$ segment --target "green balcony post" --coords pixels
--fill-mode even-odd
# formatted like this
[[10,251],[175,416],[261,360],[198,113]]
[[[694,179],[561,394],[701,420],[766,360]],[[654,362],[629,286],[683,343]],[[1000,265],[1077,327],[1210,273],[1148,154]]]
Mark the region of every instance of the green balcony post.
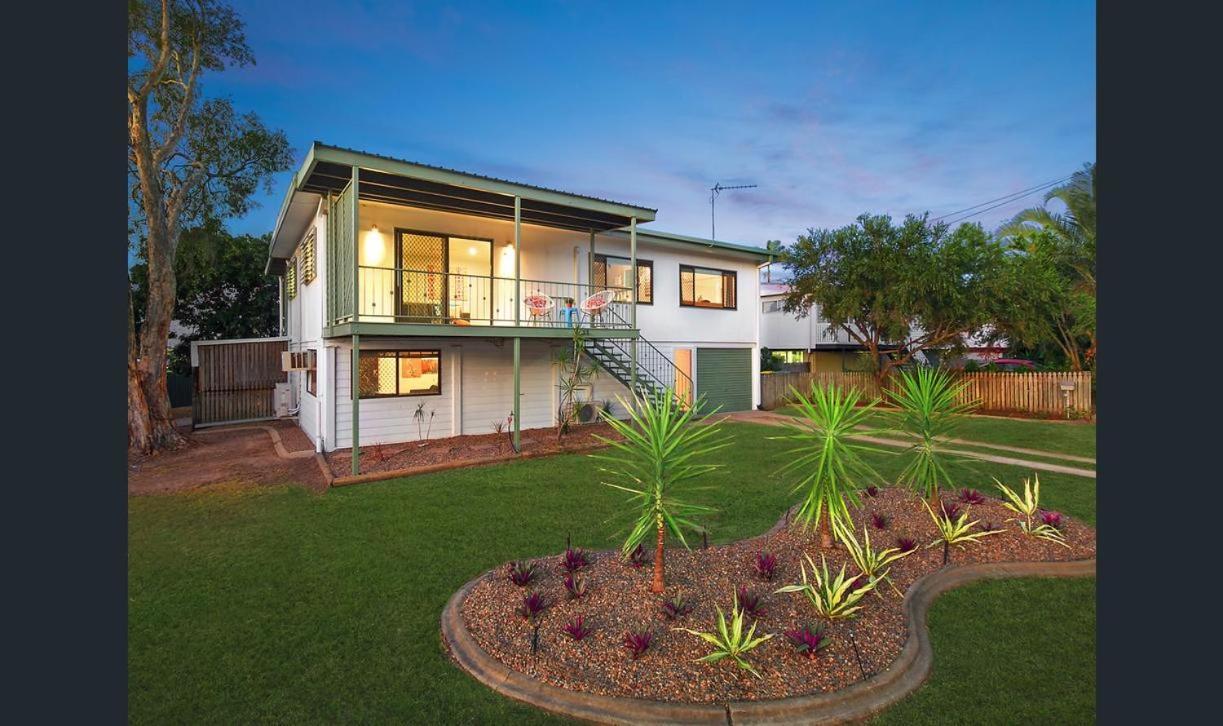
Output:
[[[631,281],[630,285],[631,291],[630,326],[635,332],[637,329],[638,279],[637,262],[637,248],[636,217],[632,217],[630,221],[630,272]],[[631,392],[636,396],[637,387],[637,337],[636,333],[631,340]]]
[[595,253],[596,248],[595,231],[591,229],[590,234],[589,252],[588,269],[588,290],[585,295],[593,294],[595,282]]
[[521,430],[520,399],[521,349],[521,337],[513,337],[513,442],[516,452],[521,450],[521,441],[520,434]]
[[[521,197],[515,195],[514,200],[514,272],[515,276],[514,297],[514,307],[515,313],[514,318],[516,327],[521,325]],[[514,419],[517,423],[517,415]]]
[[351,470],[353,476],[359,475],[360,471],[359,422],[360,381],[359,354],[359,334],[353,334],[352,339],[351,372],[350,374],[351,390],[352,424],[351,428],[352,438],[351,448],[352,452],[352,463]]

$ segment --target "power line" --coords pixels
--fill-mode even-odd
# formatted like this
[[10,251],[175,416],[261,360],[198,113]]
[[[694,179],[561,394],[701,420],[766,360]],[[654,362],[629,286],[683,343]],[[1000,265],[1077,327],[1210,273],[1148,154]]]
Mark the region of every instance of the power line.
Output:
[[[1022,195],[1018,196],[999,203],[978,211],[967,214],[947,222],[948,227],[969,218],[981,215],[992,210],[1012,203],[1024,197],[1048,187],[1044,187]],[[1049,187],[1054,186],[1051,183]]]
[[1057,179],[993,199],[959,210],[941,215],[930,220],[931,222],[935,222],[983,207],[987,205],[995,205],[988,208],[955,220],[957,221],[981,214],[1042,190],[1046,189],[1070,179],[1070,176]]

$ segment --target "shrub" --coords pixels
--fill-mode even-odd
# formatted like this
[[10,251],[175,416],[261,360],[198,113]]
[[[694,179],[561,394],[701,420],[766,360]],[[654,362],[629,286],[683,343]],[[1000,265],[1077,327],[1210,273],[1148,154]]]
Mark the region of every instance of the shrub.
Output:
[[878,513],[871,513],[871,523],[873,527],[880,530],[887,529],[891,519],[885,515]]
[[717,631],[713,633],[702,632],[685,628],[675,628],[697,636],[714,646],[714,651],[708,655],[698,659],[698,662],[714,663],[729,657],[742,669],[749,671],[759,679],[761,674],[745,659],[745,654],[773,637],[772,633],[754,638],[757,625],[754,621],[744,633],[744,620],[746,612],[740,605],[736,594],[729,626],[724,612],[717,606]]
[[775,555],[762,551],[757,554],[754,561],[754,568],[759,575],[766,580],[772,580],[776,570],[777,564],[777,559]]
[[533,562],[519,561],[515,561],[508,564],[508,576],[511,582],[520,587],[524,587],[530,584],[534,579],[536,575],[536,567]]
[[791,391],[803,417],[802,423],[786,423],[790,433],[770,438],[797,442],[797,447],[787,452],[790,460],[781,469],[782,474],[792,473],[799,476],[792,492],[803,492],[803,497],[795,516],[795,521],[806,527],[820,530],[821,547],[831,547],[833,531],[838,526],[851,526],[850,505],[862,506],[857,493],[861,486],[881,477],[859,454],[870,449],[850,439],[866,432],[857,429],[873,414],[875,402],[859,407],[861,393],[855,389],[844,389],[836,385],[825,387],[813,386],[810,399],[792,387]]
[[918,544],[916,540],[910,537],[902,537],[897,537],[896,544],[898,549],[903,552],[910,552],[914,551],[918,548]]
[[872,498],[877,497],[879,492],[879,488],[874,485],[870,485],[865,488],[865,492],[868,496]]
[[765,613],[762,596],[750,590],[746,586],[742,586],[737,589],[735,596],[736,605],[740,608],[749,616],[754,619],[762,618]]
[[809,556],[803,555],[811,566],[813,582],[809,580],[805,566],[800,565],[803,580],[801,584],[788,585],[777,590],[776,593],[793,592],[800,592],[809,600],[818,615],[827,620],[834,620],[854,617],[855,613],[863,607],[857,603],[874,588],[874,583],[869,581],[855,587],[855,582],[859,578],[849,578],[846,574],[846,568],[844,564],[835,578],[830,575],[826,561],[822,556],[822,568],[817,568]]
[[1042,511],[1040,518],[1042,523],[1059,530],[1061,529],[1063,522],[1063,518],[1060,512],[1053,511]]
[[964,414],[973,408],[974,403],[958,403],[957,400],[967,387],[967,382],[958,383],[947,371],[928,367],[919,367],[912,371],[901,370],[897,390],[888,389],[884,392],[900,408],[901,428],[918,439],[908,450],[910,459],[899,477],[899,481],[915,489],[932,505],[938,501],[940,488],[951,486],[951,478],[944,464],[945,454],[943,442],[954,430]]
[[579,614],[575,619],[563,627],[563,632],[575,641],[580,641],[587,637],[593,630],[593,629],[584,623],[583,615]]
[[592,561],[590,555],[580,548],[575,549],[571,548],[567,548],[562,557],[560,563],[561,567],[567,572],[572,573],[590,566]]
[[563,583],[568,595],[569,599],[580,599],[586,595],[588,591],[587,583],[585,578],[576,577],[572,574],[565,576]]
[[826,632],[826,627],[822,622],[813,627],[809,624],[797,629],[785,631],[784,635],[791,643],[799,653],[808,658],[814,658],[819,652],[831,644]]
[[644,398],[634,394],[634,405],[619,401],[629,417],[626,422],[600,412],[604,420],[621,439],[595,436],[609,447],[609,453],[589,455],[612,465],[601,470],[624,482],[635,484],[638,488],[610,482],[604,484],[630,494],[629,502],[635,513],[635,520],[622,547],[622,555],[626,557],[649,537],[655,536],[654,568],[651,591],[660,594],[665,589],[664,568],[664,539],[668,530],[688,549],[684,529],[700,529],[690,518],[695,515],[714,511],[711,507],[687,503],[679,499],[677,489],[686,482],[716,470],[721,464],[695,463],[703,457],[730,444],[729,438],[717,438],[721,432],[720,423],[696,424],[708,422],[708,415],[698,421],[693,418],[702,406],[703,398],[690,407],[681,406],[674,394],[668,392],[661,395]]
[[[863,577],[873,585],[880,581],[887,581],[898,594],[900,594],[888,577],[890,570],[890,564],[911,554],[912,550],[906,551],[896,548],[887,548],[877,551],[872,548],[868,528],[863,527],[864,539],[860,544],[851,529],[838,532],[839,537],[846,547],[847,551]],[[859,585],[855,584],[850,587],[856,589]]]
[[521,616],[533,622],[550,604],[540,592],[530,592],[524,596],[521,606],[517,609],[517,613]]
[[930,546],[934,546],[941,541],[944,547],[944,564],[948,559],[950,546],[955,545],[961,547],[969,542],[976,542],[985,536],[998,533],[1003,530],[981,531],[972,531],[973,526],[977,524],[979,520],[967,522],[967,513],[963,513],[954,521],[943,512],[936,514],[929,504],[922,502],[929,513],[934,522],[939,534],[939,539],[934,540]]
[[979,504],[983,503],[985,501],[985,497],[978,491],[973,489],[965,488],[960,490],[959,495],[959,502],[970,505]]
[[941,512],[948,518],[953,519],[960,514],[960,508],[958,504],[950,500],[946,500],[941,503]]
[[[1045,522],[1036,523],[1035,518],[1039,510],[1039,500],[1040,488],[1038,475],[1033,486],[1032,480],[1024,479],[1024,493],[1022,497],[996,479],[995,483],[1004,496],[1003,506],[1023,517],[1015,520],[1024,534],[1060,544],[1068,548],[1069,546],[1064,540],[1064,536],[1058,528]],[[1060,525],[1060,514],[1058,520]]]
[[630,631],[625,633],[623,640],[623,646],[630,651],[633,660],[640,658],[651,646],[653,638],[653,633],[647,629],[642,631]]
[[663,601],[661,608],[665,616],[669,619],[676,619],[688,614],[694,609],[695,605],[691,600],[685,599],[681,593],[677,593],[673,598]]
[[628,563],[635,568],[639,568],[645,565],[645,558],[644,549],[642,544],[638,544],[628,555]]

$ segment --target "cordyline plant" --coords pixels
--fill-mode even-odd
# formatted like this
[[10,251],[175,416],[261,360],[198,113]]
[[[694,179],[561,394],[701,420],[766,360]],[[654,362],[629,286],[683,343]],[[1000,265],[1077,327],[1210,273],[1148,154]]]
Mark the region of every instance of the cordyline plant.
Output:
[[838,537],[845,545],[850,556],[862,575],[875,584],[885,580],[899,596],[901,594],[889,577],[890,564],[911,554],[914,550],[905,550],[898,548],[873,549],[868,528],[863,526],[864,539],[861,544],[856,538],[853,531],[848,529],[838,532]]
[[[995,478],[994,481],[1004,496],[1003,506],[1016,513],[1022,515],[1023,519],[1014,519],[1025,534],[1057,543],[1069,548],[1060,529],[1049,522],[1042,521],[1038,524],[1035,520],[1040,512],[1039,501],[1040,488],[1038,476],[1034,476],[1036,483],[1024,478],[1024,493],[1022,497]],[[1059,526],[1062,521],[1059,514],[1056,519]]]
[[754,568],[759,576],[766,580],[772,580],[778,563],[776,555],[762,551],[757,553],[754,562]]
[[650,647],[653,641],[653,632],[649,630],[641,631],[629,631],[625,633],[622,643],[625,648],[629,651],[633,660],[640,658]]
[[952,544],[963,548],[964,544],[978,541],[983,537],[1005,531],[1000,529],[973,531],[973,527],[978,524],[979,520],[967,521],[968,512],[959,515],[958,519],[953,520],[947,513],[941,510],[937,513],[931,508],[929,504],[923,501],[922,503],[934,521],[939,537],[927,546],[932,547],[942,543],[944,565],[949,561],[949,549]]
[[875,403],[857,407],[861,397],[858,391],[833,385],[826,387],[813,386],[810,399],[791,386],[791,393],[804,419],[799,423],[788,423],[789,434],[769,438],[797,442],[798,446],[788,452],[791,460],[780,470],[782,474],[797,474],[799,478],[791,493],[803,491],[803,498],[793,520],[806,528],[819,529],[821,548],[833,547],[833,531],[838,526],[852,526],[849,505],[861,506],[858,489],[871,480],[880,480],[879,475],[861,458],[860,453],[871,449],[852,442],[850,436],[873,433],[868,431],[855,431],[871,416]]
[[695,608],[695,604],[690,599],[686,599],[681,593],[677,592],[675,596],[668,600],[664,600],[661,606],[662,611],[667,619],[676,619],[684,616],[690,613]]
[[668,531],[690,550],[683,530],[700,530],[691,516],[712,512],[714,508],[682,501],[676,491],[685,483],[715,470],[722,465],[695,462],[711,453],[729,445],[729,438],[720,438],[721,429],[718,423],[707,423],[710,414],[698,420],[693,420],[703,400],[688,408],[682,407],[675,395],[668,391],[661,395],[645,398],[635,395],[633,406],[619,400],[630,419],[623,421],[601,412],[602,418],[623,440],[615,440],[596,435],[599,440],[610,447],[610,453],[589,455],[610,465],[599,469],[625,483],[603,482],[607,485],[630,494],[629,502],[637,511],[636,518],[621,548],[622,556],[627,557],[653,533],[655,537],[654,565],[651,592],[660,593],[665,589],[664,566],[664,542]]
[[523,588],[528,585],[534,580],[536,573],[536,567],[534,563],[523,561],[514,561],[509,564],[507,568],[508,577],[512,583]]
[[560,563],[561,568],[567,572],[572,573],[590,566],[592,561],[590,555],[580,548],[567,548],[561,558]]
[[729,657],[742,669],[749,671],[758,678],[762,678],[760,674],[745,658],[745,654],[773,637],[772,633],[753,638],[757,625],[754,621],[748,629],[744,632],[745,610],[740,606],[737,594],[732,607],[732,612],[729,627],[725,613],[716,605],[718,615],[717,633],[702,632],[686,628],[675,628],[699,637],[715,647],[713,652],[696,660],[699,662],[713,663]]
[[778,593],[799,592],[806,596],[818,615],[827,620],[834,620],[854,617],[856,612],[863,607],[857,603],[868,593],[874,589],[876,583],[863,575],[849,577],[846,573],[846,565],[842,566],[836,577],[831,576],[825,559],[821,556],[822,568],[817,568],[809,555],[804,555],[811,568],[813,582],[809,580],[805,566],[800,565],[803,583],[784,586],[776,591]]
[[831,644],[826,632],[826,627],[822,622],[813,626],[808,625],[792,630],[785,631],[784,635],[800,654],[808,658],[813,658],[822,650]]
[[952,486],[952,480],[943,462],[947,456],[943,440],[953,432],[966,413],[974,408],[976,402],[957,402],[969,384],[959,383],[945,370],[920,366],[912,372],[901,370],[897,390],[887,389],[886,394],[899,409],[900,429],[916,438],[916,442],[908,449],[909,461],[897,479],[900,483],[911,487],[924,496],[933,508],[939,505],[939,489]]

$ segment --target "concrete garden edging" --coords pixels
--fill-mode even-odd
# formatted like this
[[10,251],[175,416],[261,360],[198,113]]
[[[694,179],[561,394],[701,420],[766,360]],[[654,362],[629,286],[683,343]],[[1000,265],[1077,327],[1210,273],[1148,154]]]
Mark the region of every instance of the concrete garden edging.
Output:
[[671,723],[748,723],[759,724],[802,723],[835,724],[862,719],[885,709],[916,690],[928,678],[934,659],[926,619],[933,602],[944,592],[980,580],[1026,577],[1086,577],[1096,575],[1096,559],[1054,562],[1005,562],[949,566],[919,578],[906,592],[903,605],[909,634],[899,656],[883,671],[839,691],[771,700],[722,703],[683,703],[600,695],[551,686],[509,668],[482,650],[465,627],[460,611],[462,601],[487,572],[469,581],[450,598],[441,616],[441,635],[454,661],[474,678],[501,695],[559,715],[590,722],[608,724]]

